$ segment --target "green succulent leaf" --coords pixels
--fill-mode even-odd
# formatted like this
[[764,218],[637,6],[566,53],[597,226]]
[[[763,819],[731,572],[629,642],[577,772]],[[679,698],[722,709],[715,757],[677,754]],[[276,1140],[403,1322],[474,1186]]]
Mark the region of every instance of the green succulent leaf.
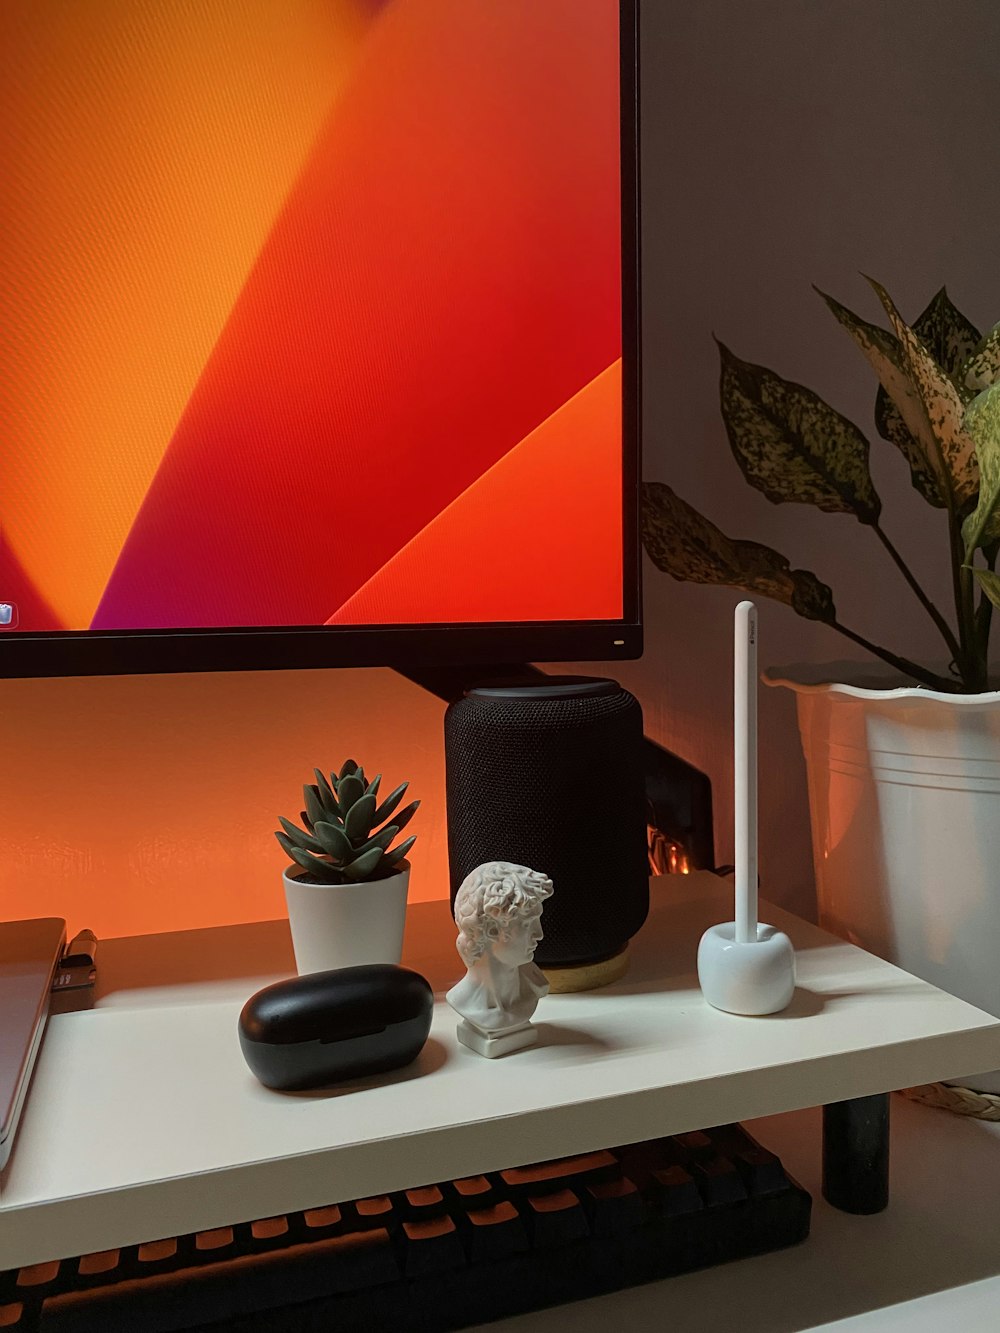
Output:
[[966,561],[970,563],[977,548],[1000,539],[1000,382],[977,395],[968,406],[965,416],[965,428],[975,443],[980,475],[980,487],[976,507],[963,524]]
[[336,797],[330,783],[322,772],[318,768],[313,770],[317,781],[315,785],[322,804],[328,812],[338,815],[340,812]]
[[367,785],[366,794],[376,795],[378,791],[383,774],[379,773]]
[[987,598],[995,607],[1000,608],[1000,575],[990,569],[974,568],[973,572]]
[[376,805],[376,798],[372,795],[362,795],[348,810],[345,817],[345,831],[353,843],[357,844],[368,838],[373,822]]
[[1000,323],[984,337],[958,369],[956,375],[961,387],[974,394],[1000,381]]
[[340,828],[330,823],[318,821],[314,827],[314,833],[321,844],[323,850],[340,863],[349,860],[353,854],[353,849],[351,841],[347,834]]
[[383,859],[382,866],[387,867],[397,865],[407,854],[416,841],[416,835],[411,835],[400,844],[385,855]]
[[826,512],[852,514],[865,524],[877,522],[881,507],[868,467],[869,443],[861,431],[811,390],[784,379],[764,367],[740,360],[721,342],[721,406],[732,451],[747,481],[774,503],[792,502],[812,504]]
[[789,560],[772,549],[756,542],[731,539],[663,483],[647,482],[642,487],[641,529],[643,545],[656,567],[680,581],[727,585],[786,604],[803,617],[831,624],[837,619],[831,590],[809,571],[791,569]]
[[392,792],[377,808],[372,823],[377,824],[383,821],[391,815],[400,803],[408,788],[408,783],[404,782]]
[[352,807],[364,794],[364,784],[353,774],[341,778],[338,785],[337,794],[339,807],[344,819],[345,823]]
[[875,424],[880,435],[894,445],[903,455],[910,468],[913,486],[931,505],[943,508],[946,502],[937,481],[931,461],[936,447],[918,391],[910,379],[899,340],[890,332],[865,320],[817,288],[818,293],[838,320],[848,331],[875,371],[880,383],[876,404]]
[[319,841],[309,833],[304,831],[286,818],[279,816],[279,821],[285,834],[293,843],[301,848],[315,852],[321,852],[323,848]]
[[341,780],[348,775],[356,773],[358,766],[356,762],[352,759],[346,759],[343,764],[338,775],[338,779]]
[[303,787],[308,826],[312,828],[318,820],[328,820],[330,813],[324,805],[320,796],[318,788],[315,784],[308,784]]
[[384,851],[388,850],[393,840],[399,832],[399,827],[394,824],[385,827],[363,844],[352,849],[352,860],[357,858],[371,849],[377,847]]
[[312,873],[315,866],[322,863],[308,851],[298,846],[282,833],[276,833],[277,840],[291,860]]
[[964,405],[954,381],[935,359],[916,331],[905,323],[885,289],[873,279],[867,279],[883,305],[901,347],[908,376],[916,390],[932,436],[928,459],[942,494],[952,494],[959,508],[964,507],[976,496],[979,483],[978,469],[973,441],[963,425]]
[[400,813],[395,815],[393,820],[398,832],[405,828],[416,812],[420,805],[420,801],[416,800],[405,807]]
[[344,867],[343,872],[346,878],[353,881],[360,881],[370,878],[382,863],[384,855],[382,848],[374,847]]

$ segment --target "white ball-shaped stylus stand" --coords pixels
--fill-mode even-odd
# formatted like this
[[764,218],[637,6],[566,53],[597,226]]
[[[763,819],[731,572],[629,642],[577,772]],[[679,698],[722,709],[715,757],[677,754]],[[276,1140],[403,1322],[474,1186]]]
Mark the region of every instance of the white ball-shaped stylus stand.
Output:
[[713,926],[704,933],[699,944],[697,965],[700,985],[705,998],[713,1007],[733,1014],[759,1016],[780,1012],[791,1002],[795,989],[795,960],[794,949],[788,936],[770,925],[758,923],[756,941],[737,942],[735,921]]

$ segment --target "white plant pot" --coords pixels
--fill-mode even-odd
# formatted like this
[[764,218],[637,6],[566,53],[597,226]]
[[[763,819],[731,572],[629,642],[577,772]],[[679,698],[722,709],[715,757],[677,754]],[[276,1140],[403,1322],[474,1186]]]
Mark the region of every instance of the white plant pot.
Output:
[[[819,913],[825,927],[996,1016],[1000,1011],[1000,692],[955,696],[917,687],[879,688],[817,681],[818,668],[767,672],[765,683],[786,686],[796,691],[798,719],[807,772]],[[1000,1092],[1000,1071],[954,1080],[981,1091]]]
[[410,866],[404,859],[398,872],[389,878],[357,884],[314,884],[303,881],[285,872],[283,879],[297,970],[300,975],[376,962],[399,963],[401,958]]

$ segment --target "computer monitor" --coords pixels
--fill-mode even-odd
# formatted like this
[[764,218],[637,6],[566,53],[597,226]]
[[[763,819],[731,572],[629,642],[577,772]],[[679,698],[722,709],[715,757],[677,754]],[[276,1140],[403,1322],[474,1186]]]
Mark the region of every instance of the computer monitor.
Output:
[[3,88],[0,298],[7,346],[0,377],[0,677],[308,666],[437,664],[631,658],[641,651],[637,503],[639,441],[636,0],[302,0],[60,6],[8,0],[0,73]]

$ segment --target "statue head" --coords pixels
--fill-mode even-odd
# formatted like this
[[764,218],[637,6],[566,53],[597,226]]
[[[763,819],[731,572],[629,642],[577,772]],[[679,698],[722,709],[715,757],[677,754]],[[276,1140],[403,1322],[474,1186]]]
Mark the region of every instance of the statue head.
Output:
[[456,948],[468,968],[489,952],[497,962],[516,968],[530,962],[542,934],[540,919],[544,902],[553,892],[553,882],[545,875],[526,867],[503,862],[488,862],[478,867],[465,878],[456,896],[454,914],[459,931]]

